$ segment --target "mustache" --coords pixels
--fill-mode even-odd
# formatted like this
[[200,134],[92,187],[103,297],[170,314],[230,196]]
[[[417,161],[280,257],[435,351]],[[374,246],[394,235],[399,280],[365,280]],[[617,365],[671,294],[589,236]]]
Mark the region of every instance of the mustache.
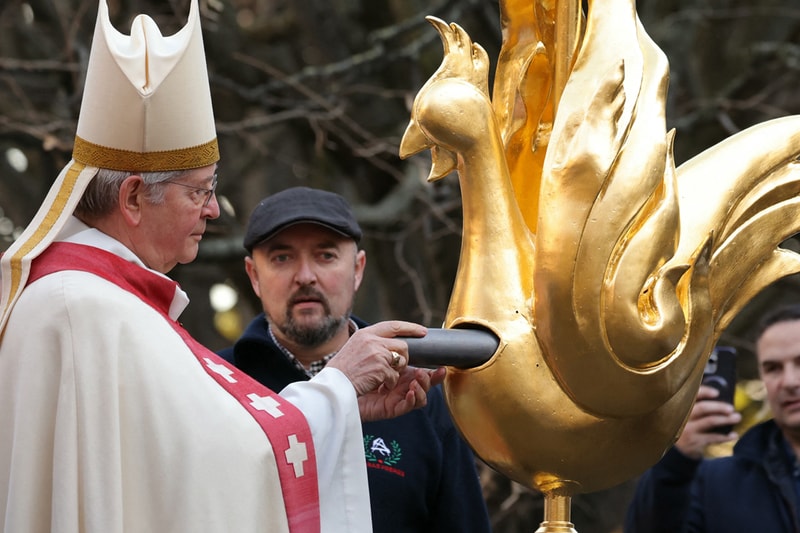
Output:
[[327,311],[329,308],[329,303],[326,297],[318,290],[310,286],[303,286],[290,296],[289,303],[290,307],[307,300],[316,300],[320,302]]

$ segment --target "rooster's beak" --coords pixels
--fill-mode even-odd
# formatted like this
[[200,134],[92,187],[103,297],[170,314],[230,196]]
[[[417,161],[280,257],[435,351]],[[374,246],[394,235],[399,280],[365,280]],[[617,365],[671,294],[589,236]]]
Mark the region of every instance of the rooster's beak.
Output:
[[412,119],[407,127],[400,144],[399,157],[405,159],[413,155],[433,146],[433,144],[425,135],[415,120]]
[[432,164],[430,173],[426,181],[434,181],[442,178],[457,168],[457,158],[456,154],[431,142],[419,126],[416,121],[412,120],[409,124],[405,132],[401,141],[399,155],[401,159],[405,159],[430,147]]

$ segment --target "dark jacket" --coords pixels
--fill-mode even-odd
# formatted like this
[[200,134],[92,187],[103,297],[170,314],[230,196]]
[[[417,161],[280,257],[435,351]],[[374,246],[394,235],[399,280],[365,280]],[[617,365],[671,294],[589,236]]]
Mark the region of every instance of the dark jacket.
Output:
[[771,419],[748,430],[735,446],[733,456],[699,461],[686,457],[673,447],[658,463],[644,474],[640,480],[627,514],[625,528],[626,533],[690,532],[715,533],[761,532],[768,533],[792,532],[800,533],[792,465],[780,430]]
[[[376,533],[403,532],[487,532],[491,530],[472,452],[459,435],[450,418],[440,387],[430,389],[426,406],[394,419],[363,423],[364,446],[368,469],[373,528]],[[309,379],[278,349],[269,336],[264,313],[254,319],[234,346],[220,352],[221,356],[273,390],[279,391],[291,382]],[[353,316],[354,321],[361,327],[366,324]]]

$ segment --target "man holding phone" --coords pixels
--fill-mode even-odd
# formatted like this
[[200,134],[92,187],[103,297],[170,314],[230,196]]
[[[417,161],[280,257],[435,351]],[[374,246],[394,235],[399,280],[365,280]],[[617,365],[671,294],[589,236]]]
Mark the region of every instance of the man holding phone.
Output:
[[[717,346],[710,355],[706,365],[701,385],[717,389],[717,394],[703,401],[723,402],[733,406],[737,378],[736,369],[736,351],[734,347]],[[726,435],[733,431],[733,423],[714,427],[712,431]]]
[[717,428],[738,423],[742,419],[730,403],[718,401],[719,390],[703,384],[683,431],[676,443],[657,464],[645,473],[640,480],[626,518],[625,533],[686,532],[731,532],[753,531],[776,532],[800,532],[799,506],[800,496],[800,385],[800,304],[779,308],[765,316],[758,329],[756,352],[759,370],[773,418],[748,430],[735,445],[732,457],[704,459],[704,452],[709,445],[731,441],[738,437],[735,432],[720,433]]

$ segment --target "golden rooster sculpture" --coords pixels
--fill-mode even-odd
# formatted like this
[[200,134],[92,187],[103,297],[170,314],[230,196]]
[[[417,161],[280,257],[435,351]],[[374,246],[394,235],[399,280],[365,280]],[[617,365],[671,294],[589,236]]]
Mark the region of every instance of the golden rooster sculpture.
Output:
[[500,1],[503,41],[492,99],[488,87],[489,56],[460,26],[427,17],[443,38],[443,63],[417,94],[399,152],[403,159],[430,148],[432,164],[429,180],[439,179],[457,169],[461,186],[464,226],[459,264],[444,328],[487,328],[501,340],[491,360],[473,369],[451,369],[445,382],[446,397],[456,425],[480,458],[511,479],[546,493],[544,531],[570,531],[570,495],[607,488],[635,476],[656,462],[677,437],[694,399],[707,357],[723,328],[758,291],[782,276],[800,272],[800,257],[778,246],[800,229],[800,116],[777,119],[743,131],[676,168],[672,154],[673,131],[667,134],[664,117],[669,63],[645,32],[636,14],[634,0],[591,1],[584,17],[578,0]]

